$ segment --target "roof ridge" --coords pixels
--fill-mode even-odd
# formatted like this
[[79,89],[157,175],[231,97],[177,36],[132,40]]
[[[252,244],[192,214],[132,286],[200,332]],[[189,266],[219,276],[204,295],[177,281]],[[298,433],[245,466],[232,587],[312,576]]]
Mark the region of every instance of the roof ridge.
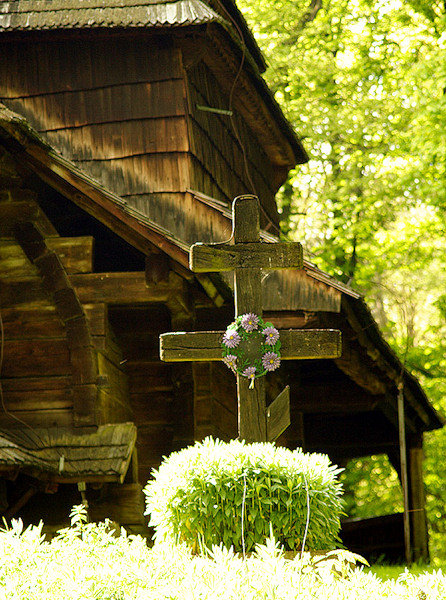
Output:
[[180,0],[76,0],[51,0],[51,3],[46,0],[10,0],[2,6],[0,4],[0,13],[7,13],[48,12],[52,12],[62,10],[75,10],[97,8],[124,8],[135,6],[144,6],[177,2]]
[[12,0],[0,6],[0,32],[25,31],[34,31],[107,28],[134,28],[195,25],[216,22],[229,25],[227,21],[203,0],[120,0],[80,0],[75,4],[69,0],[54,0],[50,3],[44,0]]

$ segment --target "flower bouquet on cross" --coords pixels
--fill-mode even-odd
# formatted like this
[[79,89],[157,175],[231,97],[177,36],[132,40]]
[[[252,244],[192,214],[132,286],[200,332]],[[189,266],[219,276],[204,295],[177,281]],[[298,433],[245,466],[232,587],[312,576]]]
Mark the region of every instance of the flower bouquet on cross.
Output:
[[280,355],[280,349],[281,345],[279,332],[272,323],[266,322],[259,316],[253,313],[246,313],[237,317],[227,328],[222,339],[222,358],[224,363],[234,372],[250,380],[249,388],[253,389],[255,379],[279,368],[281,362]]

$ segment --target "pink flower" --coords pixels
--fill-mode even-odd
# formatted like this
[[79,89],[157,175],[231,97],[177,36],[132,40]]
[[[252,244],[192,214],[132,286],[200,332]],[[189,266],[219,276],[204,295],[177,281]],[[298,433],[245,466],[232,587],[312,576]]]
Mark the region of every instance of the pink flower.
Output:
[[234,371],[236,371],[237,367],[237,356],[229,354],[223,358],[223,362],[225,363],[227,367]]
[[264,367],[267,371],[273,371],[277,369],[280,365],[280,361],[281,362],[279,357],[276,353],[272,352],[268,352],[263,355],[262,359],[262,363]]
[[223,344],[229,348],[235,348],[239,343],[241,339],[239,334],[238,334],[236,330],[230,329],[228,329],[223,336]]
[[252,332],[254,330],[258,328],[259,318],[258,316],[253,313],[247,313],[243,315],[242,314],[241,323],[242,327],[248,332]]
[[279,331],[274,327],[270,326],[263,329],[263,333],[265,336],[265,344],[273,346],[277,341],[279,338]]

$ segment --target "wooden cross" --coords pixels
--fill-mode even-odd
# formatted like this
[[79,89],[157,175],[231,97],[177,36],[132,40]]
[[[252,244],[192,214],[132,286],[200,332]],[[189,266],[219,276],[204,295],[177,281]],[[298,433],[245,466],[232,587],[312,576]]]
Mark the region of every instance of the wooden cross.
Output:
[[[233,201],[233,232],[229,242],[214,244],[193,244],[190,254],[190,269],[195,272],[209,272],[234,271],[235,317],[250,312],[262,317],[262,269],[301,269],[303,265],[302,246],[298,243],[261,243],[260,238],[260,211],[258,197],[244,194]],[[237,374],[238,414],[238,426],[239,438],[249,442],[274,440],[290,425],[289,386],[267,407],[265,389],[265,377],[259,377],[251,390],[247,378]],[[165,333],[160,336],[160,358],[165,361],[222,361],[222,343],[223,331]],[[341,341],[340,332],[336,330],[280,330],[281,360],[336,358],[341,355]]]

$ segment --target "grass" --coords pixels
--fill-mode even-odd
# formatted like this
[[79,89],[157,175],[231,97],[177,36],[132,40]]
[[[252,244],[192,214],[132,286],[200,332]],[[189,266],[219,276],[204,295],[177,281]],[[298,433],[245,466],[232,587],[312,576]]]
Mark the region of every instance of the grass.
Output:
[[369,572],[375,575],[384,581],[391,580],[396,580],[401,576],[407,573],[414,576],[419,576],[426,573],[431,575],[439,570],[446,574],[446,563],[441,563],[434,560],[433,564],[425,565],[427,564],[419,564],[415,563],[411,565],[388,565],[382,564],[376,565],[372,565],[369,569],[365,569],[366,572]]

